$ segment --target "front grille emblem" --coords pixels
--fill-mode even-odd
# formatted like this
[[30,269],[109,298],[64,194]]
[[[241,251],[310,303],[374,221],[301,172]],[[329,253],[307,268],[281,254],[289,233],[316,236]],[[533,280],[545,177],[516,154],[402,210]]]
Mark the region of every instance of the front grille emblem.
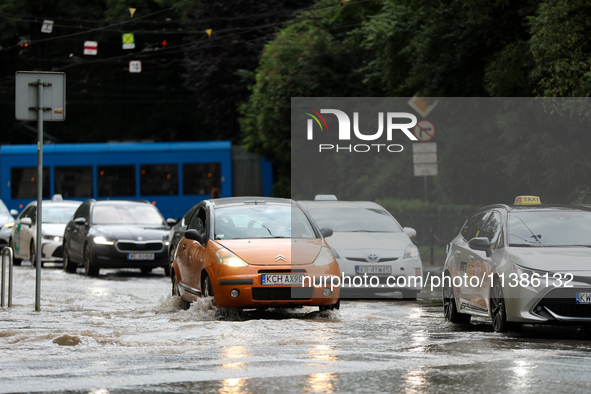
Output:
[[377,254],[373,253],[372,253],[368,255],[368,260],[371,261],[376,261],[380,258],[379,257]]
[[282,255],[280,254],[276,256],[275,259],[276,262],[280,260],[285,261],[286,263],[286,258]]
[[143,239],[144,238],[140,236],[138,237],[137,238],[138,241],[142,241]]

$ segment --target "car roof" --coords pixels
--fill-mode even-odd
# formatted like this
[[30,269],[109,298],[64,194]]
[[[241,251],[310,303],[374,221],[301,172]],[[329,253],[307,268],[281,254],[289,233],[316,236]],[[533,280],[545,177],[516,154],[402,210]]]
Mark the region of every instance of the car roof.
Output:
[[514,205],[496,204],[483,207],[475,213],[493,209],[503,209],[508,212],[529,211],[540,211],[561,210],[578,211],[591,212],[591,205],[571,205],[549,204],[523,205]]
[[231,197],[206,200],[215,207],[218,207],[228,205],[238,205],[248,203],[269,203],[278,204],[293,205],[294,201],[289,199],[279,198],[265,197],[252,196],[248,197]]
[[[75,206],[82,204],[82,201],[70,200],[55,201],[49,200],[42,200],[42,205],[45,206],[49,205],[56,206],[64,206],[77,205]],[[35,206],[37,205],[37,201],[33,201],[26,205],[28,206]]]
[[147,201],[127,200],[101,200],[99,201],[94,201],[95,204],[100,205],[127,205],[131,204],[144,205],[148,205],[153,206]]
[[297,202],[307,209],[328,208],[376,208],[385,209],[378,204],[374,202],[368,201],[344,201],[325,200],[321,201],[299,201]]

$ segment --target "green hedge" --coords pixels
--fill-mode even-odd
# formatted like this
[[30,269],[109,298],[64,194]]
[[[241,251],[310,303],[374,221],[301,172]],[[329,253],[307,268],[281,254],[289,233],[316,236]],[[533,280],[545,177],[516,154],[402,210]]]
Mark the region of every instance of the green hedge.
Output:
[[398,221],[404,227],[413,227],[417,232],[417,236],[413,241],[419,245],[425,245],[430,243],[430,231],[432,227],[436,237],[435,245],[441,245],[447,243],[456,236],[460,228],[472,213],[479,209],[479,206],[446,204],[441,204],[426,202],[419,200],[408,200],[389,198],[376,200],[376,202],[389,211]]

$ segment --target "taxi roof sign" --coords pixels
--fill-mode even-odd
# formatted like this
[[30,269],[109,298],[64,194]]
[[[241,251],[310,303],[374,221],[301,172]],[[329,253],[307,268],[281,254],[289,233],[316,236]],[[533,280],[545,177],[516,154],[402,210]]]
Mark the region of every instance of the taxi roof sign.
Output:
[[316,195],[314,199],[316,201],[338,201],[337,197],[334,195],[324,195],[318,194],[320,195]]
[[514,205],[536,205],[541,204],[540,198],[537,196],[517,196],[515,200]]

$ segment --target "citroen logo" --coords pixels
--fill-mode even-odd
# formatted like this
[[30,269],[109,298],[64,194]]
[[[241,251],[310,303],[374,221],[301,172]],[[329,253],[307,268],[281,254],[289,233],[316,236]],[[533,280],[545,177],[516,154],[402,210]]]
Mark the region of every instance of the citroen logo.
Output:
[[286,258],[282,255],[280,254],[276,256],[275,259],[276,262],[280,260],[285,261],[286,263]]
[[368,255],[368,260],[371,261],[377,261],[379,258],[377,254],[373,253],[372,253]]

